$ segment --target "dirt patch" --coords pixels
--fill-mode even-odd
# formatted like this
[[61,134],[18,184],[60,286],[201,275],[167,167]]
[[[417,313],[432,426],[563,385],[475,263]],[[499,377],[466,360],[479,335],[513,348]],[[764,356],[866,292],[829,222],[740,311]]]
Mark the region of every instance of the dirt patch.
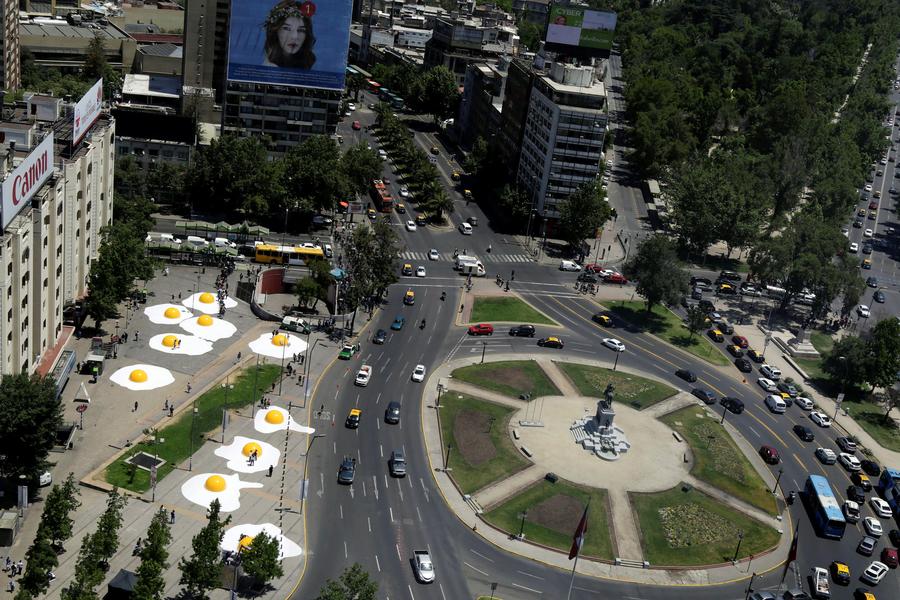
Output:
[[506,385],[516,389],[519,389],[529,394],[534,386],[534,383],[529,373],[524,369],[512,367],[505,367],[503,368],[490,371],[489,375],[492,380],[499,384]]
[[528,510],[527,520],[557,532],[567,534],[571,534],[577,527],[583,513],[585,504],[577,498],[564,494],[557,494],[550,497]]
[[453,428],[453,435],[458,447],[457,449],[468,464],[472,466],[478,466],[487,462],[496,457],[497,451],[491,439],[489,431],[491,425],[490,416],[483,412],[463,409],[456,416]]

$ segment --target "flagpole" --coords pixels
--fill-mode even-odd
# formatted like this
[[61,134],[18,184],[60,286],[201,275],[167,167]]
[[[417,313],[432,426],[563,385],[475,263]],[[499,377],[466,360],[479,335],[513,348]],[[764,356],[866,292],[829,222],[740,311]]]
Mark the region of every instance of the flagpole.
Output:
[[576,554],[575,559],[572,570],[570,584],[568,591],[567,600],[571,600],[571,596],[574,584],[574,582],[579,555]]
[[591,498],[589,497],[573,541],[573,547],[569,557],[571,560],[574,551],[574,560],[568,592],[567,596],[567,600],[571,600],[571,595],[573,589],[578,560],[583,543],[585,534],[587,529],[587,519]]

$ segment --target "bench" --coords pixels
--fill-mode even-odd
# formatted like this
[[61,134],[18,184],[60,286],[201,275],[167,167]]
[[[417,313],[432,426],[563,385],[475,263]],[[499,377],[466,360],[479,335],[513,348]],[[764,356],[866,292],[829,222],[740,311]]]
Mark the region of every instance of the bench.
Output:
[[527,447],[523,446],[520,449],[524,455],[525,454],[529,458],[533,456],[533,454]]
[[673,435],[675,439],[679,442],[683,442],[683,439],[681,435],[677,432],[673,431]]
[[514,439],[518,440],[519,438],[520,440],[520,435],[517,429],[514,428],[512,431]]

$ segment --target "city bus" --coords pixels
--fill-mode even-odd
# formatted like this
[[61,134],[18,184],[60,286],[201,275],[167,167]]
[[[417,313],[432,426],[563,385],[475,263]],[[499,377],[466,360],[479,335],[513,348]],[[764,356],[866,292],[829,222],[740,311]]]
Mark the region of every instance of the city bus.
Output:
[[261,244],[256,246],[255,251],[255,261],[264,264],[274,264],[305,265],[308,260],[317,258],[324,259],[325,257],[322,247],[310,245],[306,246],[285,246],[269,244]]
[[367,80],[367,88],[369,92],[373,94],[378,95],[381,88],[381,84],[373,80]]
[[824,537],[838,540],[843,537],[846,525],[846,521],[841,510],[838,502],[827,479],[819,475],[809,475],[806,482],[804,497],[812,523],[818,534]]
[[379,91],[378,94],[379,99],[386,102],[390,100],[392,93],[388,88],[382,86]]
[[405,105],[403,98],[395,94],[391,93],[389,97],[389,101],[393,109],[398,110],[402,110]]
[[882,497],[890,506],[894,515],[900,514],[900,470],[886,467],[882,472],[877,484],[876,489]]

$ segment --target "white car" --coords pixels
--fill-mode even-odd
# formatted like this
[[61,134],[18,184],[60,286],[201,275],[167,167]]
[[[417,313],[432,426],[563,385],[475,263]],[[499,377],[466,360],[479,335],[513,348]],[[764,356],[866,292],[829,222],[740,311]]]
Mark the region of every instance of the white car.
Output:
[[892,517],[892,513],[890,505],[883,499],[876,497],[872,497],[869,501],[870,506],[872,509],[879,517],[889,519]]
[[767,364],[763,364],[760,368],[760,372],[767,378],[772,380],[776,382],[780,380],[782,373],[778,368],[772,366]]
[[794,399],[794,403],[802,409],[805,410],[811,410],[814,408],[814,404],[812,400],[806,397],[800,396]]
[[419,266],[416,268],[415,275],[417,277],[426,277],[426,270],[424,266]]
[[873,229],[867,227],[864,231],[864,237],[870,238],[873,237],[874,233]]
[[850,500],[846,500],[842,506],[842,511],[844,515],[846,520],[851,523],[855,523],[859,521],[860,516],[859,512],[859,508],[860,508],[858,503]]
[[355,385],[366,387],[370,381],[372,370],[371,366],[363,365],[359,370],[356,376],[355,381]]
[[810,412],[810,419],[815,423],[821,427],[826,428],[831,427],[831,419],[827,415],[823,413],[818,411]]
[[853,472],[860,471],[861,469],[861,464],[859,460],[853,455],[849,453],[843,452],[838,455],[838,459],[840,463],[844,466],[846,470]]
[[409,196],[409,192],[408,187],[404,185],[403,187],[402,185],[399,191],[399,195],[404,198],[410,197]]
[[347,109],[350,111],[355,111],[357,108],[356,104],[352,102],[350,102],[349,104],[348,102]]
[[854,253],[858,253],[859,249],[859,244],[855,242],[849,244],[849,252]]
[[408,220],[405,226],[407,231],[413,232],[412,231],[417,231],[417,226],[413,220]]
[[863,526],[867,534],[872,537],[879,538],[883,533],[883,529],[881,524],[878,520],[873,517],[865,517],[863,520]]
[[564,271],[572,271],[576,272],[581,270],[581,266],[577,263],[573,261],[566,260],[562,260],[559,265],[559,270]]
[[836,461],[836,454],[833,450],[826,448],[819,447],[815,452],[816,457],[824,464],[834,464]]
[[420,364],[415,367],[411,377],[412,381],[417,382],[423,382],[426,372],[426,366]]
[[773,392],[777,391],[777,387],[775,383],[771,380],[767,378],[759,378],[757,381],[758,385],[764,390],[768,392]]
[[383,160],[387,160],[387,154],[385,150],[380,148],[377,152],[379,158]]
[[621,352],[625,351],[625,345],[620,341],[616,339],[612,338],[604,338],[602,341],[603,345],[617,352]]
[[879,561],[873,561],[864,571],[861,577],[862,580],[872,585],[877,585],[884,577],[888,571],[887,565]]
[[862,318],[870,318],[870,308],[866,305],[859,305],[857,308],[857,314]]
[[[887,159],[884,157],[879,161],[881,165],[886,165],[887,163]],[[890,120],[886,123],[889,125],[893,124],[892,123]]]
[[437,249],[432,248],[429,252],[428,256],[429,260],[436,261],[440,259],[440,255]]
[[865,191],[868,192],[872,192],[872,188],[873,190],[872,184],[866,184],[865,187]]

